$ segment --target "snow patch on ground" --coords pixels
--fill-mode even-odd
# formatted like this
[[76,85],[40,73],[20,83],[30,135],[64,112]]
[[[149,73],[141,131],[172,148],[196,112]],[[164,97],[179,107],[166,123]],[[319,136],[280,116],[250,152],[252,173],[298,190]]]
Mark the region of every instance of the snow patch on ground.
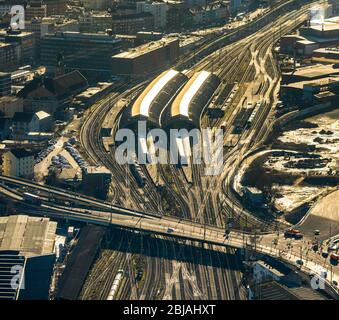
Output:
[[285,212],[289,212],[306,202],[326,191],[326,188],[297,186],[288,186],[274,185],[273,189],[278,197],[276,196],[274,200],[274,204],[277,209]]

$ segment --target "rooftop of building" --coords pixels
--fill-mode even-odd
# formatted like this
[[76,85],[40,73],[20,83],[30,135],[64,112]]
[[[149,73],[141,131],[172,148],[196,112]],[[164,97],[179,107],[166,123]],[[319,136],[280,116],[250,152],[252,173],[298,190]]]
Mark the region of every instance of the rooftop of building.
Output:
[[310,40],[304,39],[306,40],[300,40],[296,42],[304,45],[314,45],[317,43],[315,42]]
[[44,111],[39,111],[35,113],[39,120],[42,120],[47,118],[50,117],[50,114]]
[[308,28],[315,30],[320,31],[325,31],[339,30],[339,23],[326,20],[325,19],[324,23],[320,24],[321,23],[312,25]]
[[55,234],[57,226],[57,223],[52,221],[48,218],[33,217],[25,215],[14,215],[12,216],[0,217],[0,250],[16,250],[26,257],[54,253]]
[[72,23],[78,23],[78,21],[74,19],[67,18],[62,16],[51,16],[47,17],[35,17],[30,20],[32,21],[28,21],[24,23],[36,23],[49,24],[62,25],[66,25]]
[[1,97],[0,98],[0,104],[3,103],[9,103],[14,102],[19,100],[19,98],[15,96],[3,96]]
[[91,41],[89,40],[100,41],[118,42],[122,40],[115,37],[115,35],[112,36],[108,34],[104,33],[83,33],[75,31],[58,31],[54,33],[49,33],[44,36],[44,38],[53,38],[57,39],[60,38],[63,40],[67,40],[71,41],[78,40],[84,40]]
[[31,157],[35,154],[34,153],[25,149],[21,149],[17,148],[19,149],[10,149],[9,152],[10,152],[18,159],[24,158],[27,157]]
[[339,54],[339,48],[333,47],[330,47],[326,48],[321,48],[314,50],[314,53],[330,53]]
[[132,107],[131,113],[132,117],[141,115],[147,117],[149,116],[150,107],[159,94],[173,78],[180,73],[175,70],[171,69],[164,72],[152,81],[141,94],[134,103]]
[[0,71],[0,77],[10,77],[11,75],[11,73],[3,72]]
[[189,108],[192,101],[197,93],[207,80],[210,77],[211,73],[206,71],[201,71],[201,72],[194,74],[181,91],[174,101],[172,105],[171,112],[171,116],[174,117],[178,115],[189,117]]
[[265,282],[255,286],[254,291],[256,300],[325,300],[325,297],[316,291],[311,289],[312,288],[305,287],[289,288],[275,281],[268,281],[270,282]]
[[[170,125],[181,125],[175,120],[178,118],[184,122],[183,125],[189,124],[187,122],[196,127],[200,126],[201,117],[213,96],[220,83],[220,79],[213,73],[205,71],[200,71],[192,76],[192,77],[181,90],[174,100],[171,106],[170,111],[168,116]],[[163,121],[166,122],[166,121],[163,117]]]
[[19,37],[21,38],[30,36],[34,36],[34,33],[26,31],[9,31],[5,29],[1,29],[3,30],[0,30],[0,37]]
[[24,268],[25,264],[25,260],[26,260],[24,256],[20,255],[18,251],[7,250],[3,251],[0,250],[0,284],[1,282],[0,291],[0,300],[13,300],[17,299],[18,293],[18,289],[10,285],[10,281],[14,275],[11,275],[11,271],[15,268],[19,267]]
[[325,85],[333,83],[338,83],[339,81],[339,77],[331,76],[333,77],[328,77],[319,79],[303,81],[292,83],[286,85],[282,85],[282,87],[288,87],[298,89],[302,89],[306,86],[318,86]]
[[332,74],[336,74],[339,73],[339,68],[335,68],[333,64],[314,64],[312,65],[299,68],[292,72],[291,72],[287,74],[292,75],[300,77],[314,78],[322,76],[327,77]]
[[192,12],[195,13],[200,12],[204,12],[216,10],[221,8],[225,8],[226,10],[227,6],[223,3],[219,3],[221,2],[217,3],[210,3],[205,5],[199,6],[194,6],[194,7],[189,9],[191,13]]
[[87,80],[79,71],[76,70],[54,78],[42,77],[37,77],[35,78],[27,84],[25,86],[22,90],[19,91],[18,96],[24,98],[28,96],[32,92],[40,87],[44,87],[45,88],[54,95],[62,97],[66,96],[75,91],[77,91],[88,86]]
[[10,43],[1,42],[0,40],[0,48],[9,47],[14,45]]
[[162,38],[161,40],[155,41],[133,48],[128,51],[125,51],[115,55],[111,58],[116,59],[134,59],[140,56],[148,53],[151,51],[156,50],[164,46],[179,40],[176,38]]
[[90,174],[107,174],[111,175],[111,171],[109,171],[106,167],[102,166],[88,166],[86,169],[87,172],[85,173]]
[[77,99],[89,99],[107,88],[112,84],[110,83],[100,82],[102,83],[98,83],[96,87],[88,87],[87,89],[76,96]]
[[58,288],[56,296],[59,299],[75,300],[78,298],[89,270],[98,251],[100,244],[105,233],[105,228],[98,226],[85,226],[81,231],[79,239],[77,244],[70,254],[66,267],[59,280]]
[[321,99],[327,98],[331,98],[336,96],[336,94],[330,91],[325,91],[321,92],[315,95],[316,98]]
[[261,190],[255,187],[246,187],[246,190],[252,194],[262,195],[263,193]]
[[285,39],[289,38],[294,39],[298,39],[302,40],[305,39],[305,38],[299,35],[295,34],[288,34],[290,35],[286,35],[282,36],[282,39],[287,38]]

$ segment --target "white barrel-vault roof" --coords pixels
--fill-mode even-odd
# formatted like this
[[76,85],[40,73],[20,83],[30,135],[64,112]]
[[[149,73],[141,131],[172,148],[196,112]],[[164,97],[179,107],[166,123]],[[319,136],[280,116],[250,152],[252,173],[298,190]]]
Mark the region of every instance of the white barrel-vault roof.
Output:
[[202,86],[211,74],[211,72],[205,71],[201,71],[193,76],[187,83],[172,104],[171,115],[173,117],[180,115],[184,116],[189,117],[189,108],[192,100]]
[[169,81],[171,81],[179,72],[175,70],[171,69],[164,72],[151,82],[137,99],[132,107],[131,114],[132,117],[138,116],[143,115],[141,116],[149,117],[149,113],[151,104],[156,98]]

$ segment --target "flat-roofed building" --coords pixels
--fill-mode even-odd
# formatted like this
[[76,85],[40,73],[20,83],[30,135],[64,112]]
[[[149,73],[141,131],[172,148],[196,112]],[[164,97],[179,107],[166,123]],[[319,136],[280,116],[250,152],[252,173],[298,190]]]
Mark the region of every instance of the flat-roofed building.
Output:
[[28,21],[26,16],[25,27],[25,31],[34,33],[35,39],[35,45],[36,57],[40,57],[41,42],[41,38],[45,35],[49,33],[61,32],[70,31],[79,32],[79,21],[72,19],[67,19],[62,17],[56,16],[58,17],[46,17],[40,18],[34,17]]
[[66,0],[44,0],[43,3],[46,4],[47,8],[47,16],[58,15],[65,15],[66,10],[68,1]]
[[314,51],[313,52],[313,57],[312,59],[314,62],[338,64],[339,62],[339,48],[335,47],[328,47],[326,48],[320,48]]
[[86,225],[81,231],[77,244],[70,254],[64,271],[59,280],[56,295],[56,300],[74,300],[78,299],[89,271],[100,249],[101,243],[106,231],[106,228],[100,226]]
[[331,103],[336,101],[339,94],[339,77],[332,76],[334,77],[329,77],[323,78],[316,80],[311,80],[292,83],[286,85],[282,85],[280,91],[280,99],[287,104],[295,104],[303,106],[309,106],[325,102],[329,102]]
[[57,32],[54,34],[46,34],[41,40],[41,63],[46,66],[50,72],[54,72],[56,67],[56,58],[58,54],[62,53],[64,63],[67,70],[77,70],[86,72],[105,73],[112,73],[111,63],[112,55],[120,51],[121,40],[107,34],[102,34],[71,32]]
[[[2,271],[0,274],[0,300],[11,300],[42,299],[47,300],[49,296],[49,292],[54,263],[55,263],[55,235],[57,226],[57,222],[52,222],[49,218],[31,217],[24,215],[14,215],[10,216],[0,217],[0,268]],[[17,286],[13,287],[10,282],[13,277],[13,269],[17,274]]]
[[112,32],[115,34],[135,34],[141,30],[152,31],[154,28],[154,17],[151,13],[147,12],[142,12],[138,13],[132,12],[134,13],[112,13]]
[[5,42],[11,44],[16,44],[20,46],[20,56],[19,63],[22,64],[31,64],[34,62],[35,52],[35,38],[33,33],[31,32],[27,32],[18,30],[14,30],[10,31],[9,30],[5,31],[1,31],[0,34],[0,39],[1,39]]
[[1,36],[0,39],[0,71],[4,71],[6,72],[16,70],[19,65],[21,53],[20,46],[16,43],[5,43],[3,39],[1,41]]
[[322,78],[326,78],[330,76],[334,76],[339,75],[339,69],[333,64],[322,64],[318,63],[307,66],[301,67],[292,72],[282,73],[282,84],[286,84],[296,82],[312,80],[317,80]]
[[86,194],[105,200],[108,191],[112,176],[112,173],[106,168],[102,166],[95,167],[91,166],[86,168],[86,170],[83,175],[83,189]]
[[155,29],[163,29],[166,27],[167,23],[167,13],[168,7],[167,3],[163,2],[141,1],[140,2],[136,2],[136,9],[138,13],[141,12],[147,12],[151,13],[154,17],[154,25]]
[[307,40],[301,40],[296,42],[296,53],[299,55],[307,57],[308,56],[312,56],[314,50],[315,50],[319,48],[319,44],[313,41]]
[[324,23],[315,24],[305,27],[301,27],[300,30],[300,35],[310,40],[324,39],[325,40],[338,40],[339,38],[339,23],[327,20],[326,20],[322,22]]
[[2,159],[3,160],[2,169],[4,175],[17,177],[32,178],[34,173],[34,154],[31,152],[24,149],[11,149],[3,154]]
[[122,75],[143,76],[160,70],[174,63],[179,56],[179,40],[171,38],[164,38],[160,40],[148,43],[143,45],[118,54],[112,57],[112,70],[114,74]]
[[280,38],[280,53],[285,54],[292,54],[295,52],[296,46],[296,42],[305,40],[305,38],[301,36],[297,35],[286,35]]

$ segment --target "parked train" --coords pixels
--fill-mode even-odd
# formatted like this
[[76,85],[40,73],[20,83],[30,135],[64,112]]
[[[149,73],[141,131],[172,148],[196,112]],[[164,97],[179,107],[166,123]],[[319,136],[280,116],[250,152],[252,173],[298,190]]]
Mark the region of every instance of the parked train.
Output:
[[261,101],[259,102],[257,102],[253,110],[253,111],[250,116],[249,119],[248,119],[246,124],[247,128],[250,128],[251,127],[254,120],[259,110],[263,104],[263,102]]
[[114,280],[108,296],[107,299],[108,300],[113,300],[118,290],[121,279],[123,278],[124,272],[121,268],[117,273]]
[[23,195],[23,197],[24,201],[30,204],[35,205],[36,205],[40,206],[42,204],[42,200],[39,196],[26,192]]
[[139,162],[138,164],[137,159],[135,155],[133,157],[133,163],[131,164],[129,164],[129,168],[139,187],[142,188],[145,186],[146,178],[141,168]]

